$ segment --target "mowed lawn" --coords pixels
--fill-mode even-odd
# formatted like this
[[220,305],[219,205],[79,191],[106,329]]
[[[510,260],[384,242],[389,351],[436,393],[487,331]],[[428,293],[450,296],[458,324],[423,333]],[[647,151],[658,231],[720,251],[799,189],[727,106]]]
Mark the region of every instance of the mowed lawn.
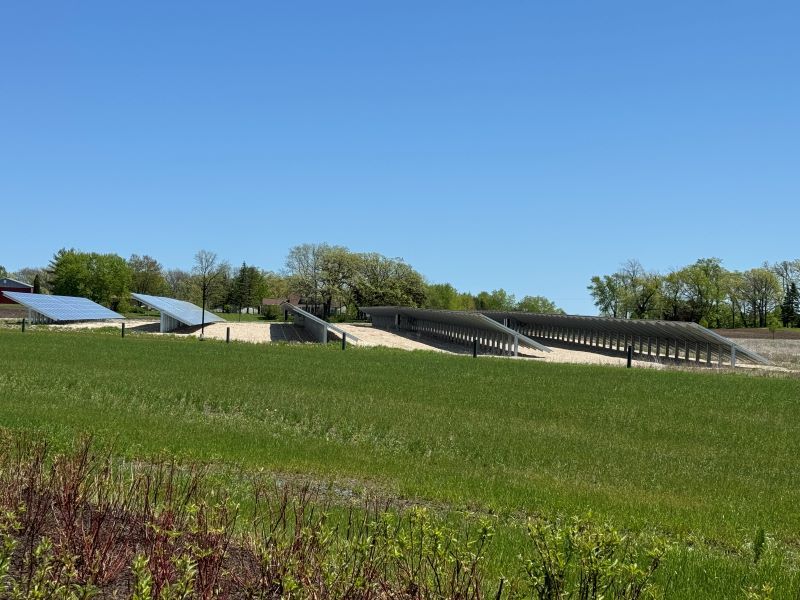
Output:
[[65,445],[79,432],[90,431],[125,455],[147,455],[166,450],[170,453],[375,487],[391,495],[507,515],[523,513],[576,515],[590,512],[622,529],[657,531],[672,536],[695,535],[714,545],[737,548],[762,526],[770,537],[794,546],[800,526],[800,380],[702,372],[695,373],[535,363],[531,361],[453,356],[438,353],[309,346],[229,344],[153,336],[100,333],[0,329],[0,427],[35,431]]

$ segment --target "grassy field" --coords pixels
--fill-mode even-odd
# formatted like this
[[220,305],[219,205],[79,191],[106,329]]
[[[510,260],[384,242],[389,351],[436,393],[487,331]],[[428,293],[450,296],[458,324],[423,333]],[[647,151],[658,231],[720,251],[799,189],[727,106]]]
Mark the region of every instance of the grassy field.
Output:
[[[776,586],[775,597],[796,597],[800,518],[800,405],[800,380],[742,375],[606,368],[375,349],[339,351],[336,347],[230,344],[172,338],[80,332],[0,330],[0,426],[15,430],[35,430],[59,444],[70,444],[78,432],[90,431],[132,457],[162,452],[339,483],[356,491],[365,487],[451,511],[469,510],[492,515],[502,527],[492,560],[498,572],[523,542],[516,526],[527,515],[592,515],[628,532],[665,535],[674,545],[658,577],[670,597],[744,597],[745,590],[768,582]],[[760,527],[766,531],[769,558],[755,564],[750,546]]]

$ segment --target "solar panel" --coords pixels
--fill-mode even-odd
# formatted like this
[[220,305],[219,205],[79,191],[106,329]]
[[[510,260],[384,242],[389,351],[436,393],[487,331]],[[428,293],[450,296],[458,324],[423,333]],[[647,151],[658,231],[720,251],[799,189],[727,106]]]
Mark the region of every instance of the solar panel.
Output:
[[326,343],[328,340],[327,332],[331,331],[337,334],[341,338],[346,335],[348,339],[358,342],[359,338],[352,334],[348,333],[301,308],[288,302],[282,302],[281,307],[297,316],[301,318],[303,322],[303,326],[306,326],[313,331],[321,343]]
[[201,325],[203,321],[203,311],[205,315],[204,321],[206,324],[225,321],[226,320],[209,311],[204,311],[199,307],[189,302],[172,298],[155,296],[137,293],[131,293],[132,297],[149,307],[162,313],[162,321],[165,315],[186,326],[194,326]]
[[53,321],[81,321],[115,319],[124,319],[123,316],[88,299],[80,297],[48,295],[13,292],[2,292],[5,296],[33,311]]

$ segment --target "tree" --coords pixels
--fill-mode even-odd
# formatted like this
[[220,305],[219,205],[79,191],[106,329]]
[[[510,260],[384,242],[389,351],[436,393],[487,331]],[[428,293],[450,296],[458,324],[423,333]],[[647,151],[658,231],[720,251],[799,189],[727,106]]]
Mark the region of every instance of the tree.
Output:
[[475,306],[474,299],[470,293],[460,292],[451,284],[446,283],[444,284],[427,284],[425,287],[425,301],[424,305],[426,308],[452,310],[474,310]]
[[53,291],[56,295],[79,296],[90,296],[89,288],[91,275],[90,268],[90,258],[88,254],[71,249],[62,248],[55,254],[48,267]]
[[33,293],[36,294],[41,294],[41,279],[39,274],[36,274],[33,280]]
[[95,301],[117,310],[124,310],[128,303],[132,278],[132,274],[126,260],[115,254],[104,254],[90,253],[89,268],[91,274],[90,283],[90,298]]
[[773,272],[779,279],[784,295],[788,292],[792,283],[800,283],[800,259],[789,261],[785,260],[776,263],[770,267]]
[[315,309],[321,302],[320,288],[321,288],[322,255],[329,246],[325,244],[303,244],[291,248],[286,258],[286,268],[290,276],[290,290],[299,294],[309,305],[313,305]]
[[525,296],[519,302],[516,307],[517,310],[540,314],[565,314],[565,311],[557,307],[555,303],[543,296]]
[[329,246],[325,245],[320,252],[320,266],[318,287],[323,309],[322,316],[324,320],[330,317],[333,300],[339,300],[343,302],[350,297],[350,289],[355,275],[357,264],[357,257],[346,248],[339,246]]
[[745,271],[742,275],[742,282],[741,295],[749,310],[750,321],[753,327],[767,327],[767,315],[776,308],[780,294],[780,284],[778,279],[770,269],[762,267]]
[[668,320],[681,320],[684,314],[684,305],[685,303],[683,299],[685,287],[685,283],[681,276],[680,272],[673,271],[662,278],[660,294],[662,305],[662,317]]
[[722,261],[717,258],[705,258],[697,261],[693,264],[681,270],[680,274],[685,283],[686,305],[689,311],[689,320],[719,327],[721,318],[720,308],[724,299],[725,291],[724,279],[727,272],[722,266]]
[[781,321],[784,327],[794,326],[798,321],[798,308],[800,304],[800,294],[798,291],[797,284],[792,281],[789,285],[788,289],[785,294],[780,310],[781,314]]
[[591,278],[591,282],[588,288],[595,304],[603,315],[614,317],[625,316],[620,313],[624,307],[626,294],[624,282],[618,273],[612,275],[594,276]]
[[217,289],[224,274],[224,265],[220,264],[215,253],[205,250],[199,250],[195,256],[195,262],[193,270],[201,296],[202,315],[201,318],[201,331],[200,340],[204,339],[205,311],[208,299]]
[[4,266],[0,265],[0,278],[5,278],[9,276],[8,272]]
[[475,297],[474,302],[476,310],[504,310],[508,311],[513,310],[516,306],[516,300],[514,295],[509,293],[502,288],[490,292],[482,291]]
[[357,306],[393,305],[398,306],[425,306],[428,296],[428,289],[421,274],[399,258],[388,258],[378,253],[365,253],[356,255],[354,275],[349,287],[352,302]]
[[168,288],[167,283],[164,277],[162,265],[155,259],[147,255],[141,256],[134,254],[128,260],[128,264],[132,272],[132,291],[139,293],[153,295],[161,295],[167,292]]
[[129,296],[132,277],[131,271],[125,259],[115,254],[104,254],[80,252],[74,249],[61,249],[54,256],[49,265],[53,293],[58,295],[83,296],[117,310],[123,310]]
[[164,275],[165,282],[167,287],[167,292],[174,298],[185,300],[190,300],[193,295],[193,281],[191,273],[180,269],[169,269]]
[[240,314],[243,308],[249,308],[258,306],[266,288],[263,274],[259,269],[253,266],[249,266],[243,262],[234,279],[231,288],[231,296],[230,301],[234,306],[238,307]]

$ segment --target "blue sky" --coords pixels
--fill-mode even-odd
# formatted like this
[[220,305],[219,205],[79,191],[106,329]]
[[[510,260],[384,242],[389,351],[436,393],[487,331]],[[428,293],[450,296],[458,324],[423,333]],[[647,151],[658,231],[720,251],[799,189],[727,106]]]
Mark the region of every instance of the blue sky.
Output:
[[0,263],[10,269],[45,264],[60,246],[103,252],[151,254],[168,267],[190,267],[195,251],[206,247],[229,261],[279,270],[289,247],[304,242],[327,242],[404,258],[434,282],[447,281],[472,292],[503,287],[519,296],[542,293],[572,313],[595,313],[586,286],[591,275],[614,271],[627,258],[638,257],[646,267],[662,271],[708,256],[719,256],[729,268],[748,268],[766,261],[800,258],[800,5],[794,2],[505,2],[154,2],[6,2],[0,7]]

